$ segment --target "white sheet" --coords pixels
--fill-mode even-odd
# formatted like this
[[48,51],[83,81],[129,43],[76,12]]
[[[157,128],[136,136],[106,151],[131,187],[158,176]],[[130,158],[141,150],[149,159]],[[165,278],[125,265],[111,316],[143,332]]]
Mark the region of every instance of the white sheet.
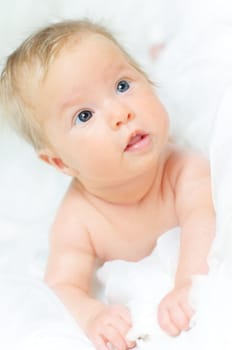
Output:
[[[155,306],[161,291],[154,288],[154,299],[145,300],[147,287],[144,277],[151,267],[145,261],[152,261],[153,256],[137,264],[124,264],[122,269],[118,263],[109,265],[108,272],[118,271],[114,280],[107,284],[107,294],[129,300],[134,318],[134,327],[132,335],[136,337],[144,332],[150,334],[150,340],[139,342],[140,349],[156,348],[160,350],[176,349],[178,343],[178,350],[195,348],[231,350],[232,342],[230,334],[231,298],[231,256],[232,168],[230,158],[231,143],[232,87],[232,6],[230,0],[188,0],[131,0],[106,3],[102,0],[92,1],[53,0],[36,2],[29,0],[18,2],[11,0],[5,3],[0,15],[4,26],[0,32],[1,56],[7,54],[15,44],[20,41],[24,33],[51,18],[80,16],[86,13],[97,18],[105,17],[105,21],[109,23],[129,45],[132,53],[145,64],[153,79],[159,83],[158,93],[168,109],[171,119],[173,132],[179,142],[185,145],[193,145],[200,149],[210,157],[213,179],[213,190],[217,215],[217,236],[210,256],[211,272],[207,278],[197,278],[193,287],[192,299],[197,307],[196,324],[191,331],[178,338],[169,338],[161,334],[155,323]],[[3,349],[84,349],[92,348],[61,304],[42,282],[42,276],[47,254],[47,237],[50,223],[60,199],[66,188],[69,180],[39,162],[30,147],[4,127],[1,131],[0,146],[1,171],[0,179],[0,344]],[[153,41],[158,43],[162,40],[167,40],[167,46],[156,63],[149,62],[147,51],[149,44]],[[154,277],[165,283],[167,276],[163,271],[166,260],[155,264],[159,266]],[[176,252],[168,241],[168,235],[163,237],[162,256]],[[118,290],[114,285],[125,285],[129,274],[138,288]],[[132,278],[136,268],[136,280]],[[154,307],[150,309],[150,302]]]

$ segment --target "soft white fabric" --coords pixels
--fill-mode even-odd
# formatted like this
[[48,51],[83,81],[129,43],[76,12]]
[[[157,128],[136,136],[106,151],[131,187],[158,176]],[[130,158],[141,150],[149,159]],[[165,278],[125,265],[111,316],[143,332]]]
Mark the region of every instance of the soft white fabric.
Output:
[[105,296],[109,303],[122,303],[128,306],[131,311],[133,324],[133,328],[129,331],[128,338],[137,341],[137,349],[146,350],[151,350],[155,348],[159,350],[185,350],[198,349],[202,348],[210,350],[223,349],[227,350],[231,349],[231,321],[230,323],[232,308],[231,298],[232,288],[232,280],[225,263],[216,265],[211,270],[208,276],[193,276],[193,285],[189,301],[195,311],[195,313],[191,321],[191,329],[186,332],[182,332],[179,336],[174,338],[167,335],[159,326],[157,319],[157,311],[158,305],[163,296],[172,288],[178,255],[180,230],[177,228],[167,232],[158,240],[157,247],[151,255],[136,263],[127,262],[118,260],[107,263],[99,270],[98,276],[102,283],[106,285]]
[[113,304],[121,303],[128,306],[132,314],[133,324],[133,328],[128,335],[129,339],[136,340],[140,338],[151,341],[153,336],[155,342],[159,343],[162,338],[170,338],[165,336],[158,325],[156,317],[158,305],[163,296],[171,290],[173,283],[173,279],[177,263],[179,243],[179,227],[162,235],[158,241],[157,246],[151,255],[138,262],[128,262],[120,260],[116,260],[112,262],[105,263],[103,267],[98,272],[98,277],[102,284],[106,286],[104,292],[105,297],[108,302]]
[[[143,63],[158,87],[157,92],[169,111],[172,131],[179,143],[196,147],[209,156],[212,170],[212,185],[217,218],[217,235],[209,259],[211,269],[208,277],[196,276],[190,299],[197,311],[192,329],[176,338],[169,338],[160,330],[156,321],[156,310],[158,301],[172,283],[178,244],[178,230],[165,233],[159,241],[158,249],[150,256],[138,263],[114,262],[103,267],[99,272],[99,277],[106,282],[105,299],[122,301],[131,307],[134,323],[130,336],[138,339],[138,349],[174,350],[203,348],[207,350],[218,349],[231,350],[230,320],[232,313],[231,259],[232,205],[232,170],[230,153],[232,142],[231,118],[232,114],[232,8],[231,0],[120,0],[116,2],[99,0],[54,0],[35,2],[31,0],[9,0],[0,6],[1,29],[0,33],[1,61],[25,35],[47,21],[86,15],[101,20],[113,29],[139,61]],[[0,182],[0,344],[3,349],[42,349],[53,350],[93,348],[67,311],[43,283],[42,277],[48,251],[47,238],[51,221],[69,180],[37,160],[32,149],[4,125],[0,135],[0,157],[1,163]],[[147,49],[151,43],[158,43],[166,41],[166,46],[156,62],[150,62]]]

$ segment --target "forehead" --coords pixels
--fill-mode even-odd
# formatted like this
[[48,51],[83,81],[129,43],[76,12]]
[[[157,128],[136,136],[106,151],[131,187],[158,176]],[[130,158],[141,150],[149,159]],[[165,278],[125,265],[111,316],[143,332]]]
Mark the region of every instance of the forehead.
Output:
[[76,71],[80,73],[84,70],[87,70],[88,73],[97,73],[100,68],[106,73],[115,67],[117,68],[122,66],[128,64],[128,59],[122,51],[114,42],[100,34],[88,34],[80,40],[76,41],[74,40],[66,46],[61,50],[58,56],[53,62],[48,72],[48,74],[51,76],[55,70],[57,75],[57,69],[60,73],[64,69],[70,65],[74,65]]

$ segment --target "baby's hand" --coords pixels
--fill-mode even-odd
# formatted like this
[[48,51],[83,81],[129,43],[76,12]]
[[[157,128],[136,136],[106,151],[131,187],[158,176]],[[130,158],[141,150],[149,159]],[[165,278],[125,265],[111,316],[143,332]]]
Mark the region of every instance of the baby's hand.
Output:
[[129,348],[133,348],[136,344],[126,340],[126,335],[131,327],[131,319],[130,314],[127,308],[121,305],[104,305],[103,303],[102,307],[89,321],[87,327],[86,333],[89,338],[93,343],[97,350],[109,350],[109,342],[113,348],[119,350],[125,350]]
[[160,327],[170,335],[175,336],[179,335],[181,331],[185,330],[185,331],[189,329],[189,325],[192,315],[193,317],[194,312],[190,306],[188,300],[189,292],[190,288],[189,283],[188,285],[184,285],[174,289],[164,297],[159,306],[158,313],[158,320]]

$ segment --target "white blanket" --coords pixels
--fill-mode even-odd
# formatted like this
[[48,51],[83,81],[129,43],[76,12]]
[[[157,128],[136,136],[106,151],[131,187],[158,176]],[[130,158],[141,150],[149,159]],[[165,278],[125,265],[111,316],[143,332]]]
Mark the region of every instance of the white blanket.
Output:
[[[196,309],[192,329],[175,338],[170,338],[161,331],[156,320],[157,303],[170,285],[173,276],[178,246],[178,229],[166,233],[159,241],[158,247],[151,256],[137,263],[113,262],[102,267],[97,274],[107,287],[99,294],[110,302],[114,300],[123,302],[131,308],[134,324],[129,336],[138,340],[138,348],[163,350],[178,349],[232,350],[232,338],[230,334],[232,309],[231,297],[232,293],[232,184],[232,164],[230,154],[232,143],[232,8],[231,0],[131,0],[106,3],[102,0],[93,1],[55,0],[35,2],[30,0],[9,0],[1,12],[3,27],[0,34],[3,56],[23,37],[23,33],[31,31],[35,23],[41,23],[53,18],[88,15],[106,19],[133,48],[132,53],[144,64],[159,87],[157,91],[169,111],[173,133],[179,143],[201,149],[211,161],[213,194],[217,216],[217,235],[209,258],[210,272],[207,277],[195,276],[190,300]],[[37,349],[58,350],[86,349],[93,348],[61,303],[41,281],[48,251],[47,238],[49,227],[60,199],[70,181],[39,162],[31,148],[5,127],[1,130],[0,147],[1,170],[0,177],[0,347],[5,350],[18,349],[22,350]],[[158,43],[163,40],[168,43],[156,62],[149,61],[147,52],[150,42]],[[22,26],[28,18],[28,26]],[[29,8],[31,15],[26,14]]]

